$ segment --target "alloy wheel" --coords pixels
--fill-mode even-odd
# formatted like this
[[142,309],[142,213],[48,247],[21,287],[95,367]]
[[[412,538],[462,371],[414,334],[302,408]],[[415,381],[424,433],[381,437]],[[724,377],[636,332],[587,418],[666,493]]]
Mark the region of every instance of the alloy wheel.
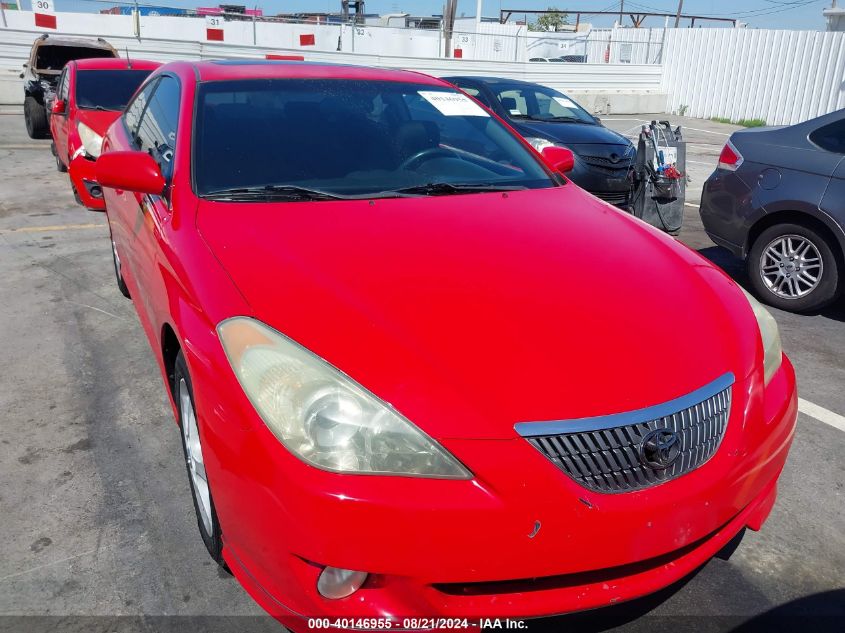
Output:
[[805,237],[793,234],[778,236],[768,244],[761,254],[759,271],[763,282],[770,292],[784,299],[796,299],[806,296],[819,285],[824,271],[822,258],[816,245]]
[[178,387],[183,436],[186,449],[186,458],[192,487],[193,487],[203,526],[209,535],[213,534],[211,503],[208,483],[199,435],[197,422],[191,397],[185,380],[181,377]]

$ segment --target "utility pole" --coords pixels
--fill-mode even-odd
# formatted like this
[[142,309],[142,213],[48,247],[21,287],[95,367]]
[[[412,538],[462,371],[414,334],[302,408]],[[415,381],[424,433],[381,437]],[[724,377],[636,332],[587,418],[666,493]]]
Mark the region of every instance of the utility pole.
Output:
[[675,23],[674,27],[677,28],[679,27],[681,15],[682,13],[683,4],[683,0],[679,0],[678,7],[675,19]]
[[619,20],[619,24],[620,28],[623,26],[624,2],[624,0],[620,0]]
[[480,27],[482,15],[482,8],[483,0],[477,0],[476,7],[476,30],[477,34],[480,30]]

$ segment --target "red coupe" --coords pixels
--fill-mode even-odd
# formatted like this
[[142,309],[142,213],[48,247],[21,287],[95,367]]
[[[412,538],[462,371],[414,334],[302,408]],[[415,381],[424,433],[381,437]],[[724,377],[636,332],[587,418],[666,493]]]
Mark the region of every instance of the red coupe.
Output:
[[771,315],[714,265],[682,244],[575,187],[561,174],[573,164],[569,150],[549,147],[541,156],[487,109],[441,80],[416,73],[335,65],[250,61],[170,63],[153,74],[107,134],[96,170],[104,191],[118,283],[132,297],[162,372],[182,436],[199,530],[212,558],[229,568],[255,600],[294,629],[328,624],[424,628],[439,624],[433,617],[539,616],[597,607],[641,596],[677,581],[710,559],[746,527],[759,530],[772,508],[797,419],[795,376]]
[[119,116],[126,104],[141,84],[160,64],[155,62],[112,58],[93,58],[70,61],[64,68],[57,84],[55,100],[51,103],[49,123],[57,169],[61,172],[68,172],[77,202],[92,210],[104,210],[101,186],[96,181],[94,164],[100,153],[103,137],[109,127]]

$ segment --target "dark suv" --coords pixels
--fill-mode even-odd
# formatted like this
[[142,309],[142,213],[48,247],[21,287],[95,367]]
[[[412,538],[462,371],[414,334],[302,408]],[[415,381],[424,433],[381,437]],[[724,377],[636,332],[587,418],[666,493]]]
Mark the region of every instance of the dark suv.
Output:
[[845,110],[841,110],[794,126],[747,129],[735,132],[722,150],[717,168],[704,185],[700,213],[705,229],[713,241],[745,259],[751,286],[761,300],[780,309],[796,312],[816,310],[836,300],[843,288],[845,238]]
[[612,204],[625,208],[629,207],[632,184],[629,174],[637,151],[627,138],[607,128],[569,97],[551,88],[534,83],[502,78],[453,76],[443,78],[477,99],[504,119],[539,151],[545,146],[554,145],[565,146],[575,154],[575,166],[567,175],[577,184],[594,195]]
[[119,57],[117,50],[102,38],[88,39],[50,36],[46,33],[35,40],[31,50],[28,62],[24,64],[24,70],[19,77],[24,80],[24,111],[27,133],[32,138],[49,138],[50,134],[47,109],[54,96],[59,77],[66,63],[72,60],[87,58],[114,58]]

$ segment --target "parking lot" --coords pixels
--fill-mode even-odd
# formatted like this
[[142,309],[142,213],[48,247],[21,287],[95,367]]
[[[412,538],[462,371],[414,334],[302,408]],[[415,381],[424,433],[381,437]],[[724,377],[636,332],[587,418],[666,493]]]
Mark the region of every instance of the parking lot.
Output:
[[[0,330],[5,350],[0,389],[3,430],[0,439],[0,507],[3,542],[0,561],[0,630],[50,629],[61,621],[66,630],[279,630],[233,579],[210,562],[197,532],[178,435],[157,368],[131,303],[121,296],[115,284],[105,217],[76,206],[66,176],[57,172],[48,141],[29,141],[19,113],[0,113]],[[748,534],[729,562],[715,559],[693,576],[656,596],[603,611],[529,623],[529,630],[605,629],[730,631],[749,623],[762,623],[766,630],[791,630],[806,621],[808,630],[842,630],[845,619],[845,340],[845,300],[817,315],[801,316],[775,311],[785,350],[796,366],[802,403],[794,445],[780,484],[780,498],[763,532]],[[673,123],[683,123],[688,147],[688,184],[685,226],[679,238],[744,282],[741,264],[706,238],[696,210],[701,188],[733,126],[671,116]],[[628,132],[655,115],[605,117],[604,124]],[[695,332],[675,331],[671,313],[663,315],[668,337],[695,337]],[[648,284],[650,261],[633,262],[640,283]],[[619,306],[633,319],[655,317],[638,313],[636,306]]]

